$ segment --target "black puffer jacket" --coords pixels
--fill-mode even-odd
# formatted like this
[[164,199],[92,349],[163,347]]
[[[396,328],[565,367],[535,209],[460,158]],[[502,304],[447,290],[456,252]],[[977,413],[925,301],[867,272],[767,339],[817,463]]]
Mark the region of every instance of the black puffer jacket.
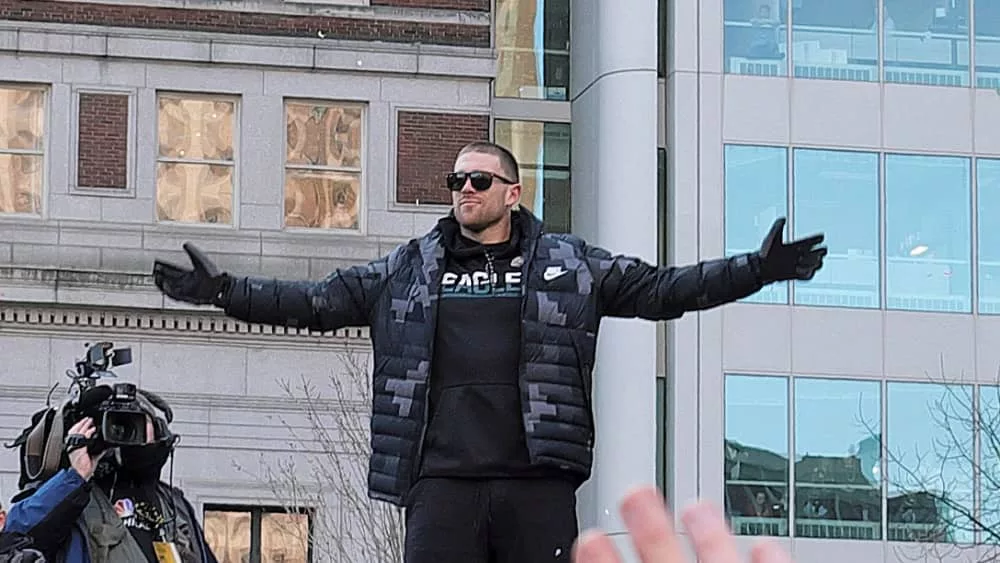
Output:
[[[561,469],[581,483],[589,477],[592,464],[594,428],[590,397],[592,368],[600,319],[604,316],[664,320],[680,317],[684,312],[710,308],[748,296],[761,288],[758,258],[755,253],[704,262],[686,268],[657,267],[634,258],[613,255],[572,235],[543,234],[540,220],[523,210],[514,213],[514,228],[520,229],[525,287],[522,305],[521,403],[531,463]],[[386,257],[364,265],[338,270],[319,282],[291,282],[250,278],[238,279],[230,294],[226,314],[245,321],[330,331],[347,326],[370,326],[374,352],[372,446],[368,480],[370,497],[403,505],[417,472],[427,417],[428,376],[431,372],[437,297],[445,256],[442,235],[459,227],[452,216],[447,216],[428,234],[398,247]]]

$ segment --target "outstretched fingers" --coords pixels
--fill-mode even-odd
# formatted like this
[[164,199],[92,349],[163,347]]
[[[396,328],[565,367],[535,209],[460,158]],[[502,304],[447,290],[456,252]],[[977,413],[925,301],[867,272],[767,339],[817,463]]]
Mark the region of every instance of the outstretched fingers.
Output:
[[691,537],[698,560],[704,563],[740,563],[740,556],[733,537],[722,513],[716,506],[706,503],[699,503],[685,510],[681,517]]
[[572,559],[574,563],[622,563],[622,560],[611,538],[602,532],[595,530],[588,530],[579,536],[573,549],[572,554]]
[[683,559],[680,542],[662,496],[655,487],[647,486],[635,490],[627,494],[621,506],[621,514],[628,529],[637,552],[644,563],[681,563]]

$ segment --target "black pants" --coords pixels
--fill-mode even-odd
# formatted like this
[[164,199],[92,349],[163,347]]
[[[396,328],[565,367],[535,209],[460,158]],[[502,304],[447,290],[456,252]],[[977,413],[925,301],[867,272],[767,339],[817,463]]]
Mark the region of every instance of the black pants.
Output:
[[499,480],[425,479],[416,484],[407,503],[406,518],[405,563],[540,563],[569,562],[572,545],[578,533],[575,486],[568,481],[541,479]]

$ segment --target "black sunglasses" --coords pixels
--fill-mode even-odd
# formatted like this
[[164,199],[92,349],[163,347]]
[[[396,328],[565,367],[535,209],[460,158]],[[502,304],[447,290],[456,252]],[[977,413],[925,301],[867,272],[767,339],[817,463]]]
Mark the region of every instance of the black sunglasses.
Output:
[[495,178],[507,184],[515,184],[516,182],[499,175],[483,171],[474,171],[470,172],[455,172],[449,173],[446,177],[447,188],[452,191],[459,191],[463,189],[467,180],[471,182],[472,187],[477,191],[486,191],[491,187]]

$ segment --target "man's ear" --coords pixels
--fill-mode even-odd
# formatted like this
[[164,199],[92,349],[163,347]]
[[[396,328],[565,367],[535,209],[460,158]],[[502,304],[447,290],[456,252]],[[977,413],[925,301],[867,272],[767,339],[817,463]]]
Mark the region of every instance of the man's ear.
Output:
[[514,205],[518,203],[520,199],[522,187],[520,183],[509,185],[507,189],[507,195],[505,203],[509,207]]

